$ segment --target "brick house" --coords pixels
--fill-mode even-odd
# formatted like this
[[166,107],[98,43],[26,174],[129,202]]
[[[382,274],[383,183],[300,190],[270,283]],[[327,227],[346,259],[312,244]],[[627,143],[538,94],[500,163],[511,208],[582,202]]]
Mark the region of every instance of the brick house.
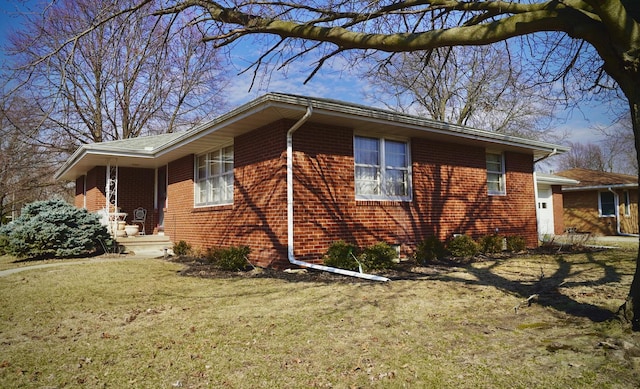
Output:
[[331,100],[273,93],[265,95],[191,131],[81,146],[56,173],[56,179],[76,181],[75,205],[93,211],[101,209],[108,203],[129,214],[137,207],[149,209],[146,232],[164,232],[175,242],[182,240],[200,248],[248,245],[251,249],[251,260],[255,265],[281,267],[303,263],[318,263],[331,243],[340,239],[363,246],[382,241],[394,246],[403,254],[410,254],[418,242],[433,234],[443,240],[461,232],[476,237],[492,233],[524,236],[531,247],[537,245],[534,161],[567,149],[557,145],[459,126],[379,109]]
[[635,176],[576,168],[555,173],[558,175],[579,181],[579,184],[562,188],[565,226],[571,231],[588,232],[597,235],[613,235],[638,234],[638,180]]

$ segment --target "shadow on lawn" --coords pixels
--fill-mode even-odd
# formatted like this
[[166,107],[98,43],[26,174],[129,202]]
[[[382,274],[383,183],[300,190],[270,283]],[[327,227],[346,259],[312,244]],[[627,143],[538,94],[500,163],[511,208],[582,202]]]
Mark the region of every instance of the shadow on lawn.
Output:
[[498,267],[504,263],[498,260],[486,267],[479,268],[471,265],[466,265],[463,270],[475,276],[476,280],[462,279],[446,274],[439,275],[433,278],[442,281],[457,282],[471,285],[492,286],[526,299],[534,295],[538,295],[536,301],[538,305],[551,308],[574,316],[587,318],[595,322],[601,322],[611,319],[615,316],[614,312],[590,303],[580,302],[561,292],[560,288],[578,288],[582,286],[591,288],[620,281],[622,276],[614,267],[602,261],[596,260],[592,253],[585,253],[588,263],[603,270],[603,275],[597,279],[587,279],[579,281],[571,281],[571,279],[585,272],[592,272],[594,268],[586,269],[575,269],[571,262],[567,261],[563,255],[553,256],[558,268],[553,274],[543,276],[542,271],[538,280],[533,282],[530,276],[527,280],[512,280],[498,274]]
[[[480,286],[491,286],[524,299],[537,294],[536,304],[575,316],[587,318],[595,322],[601,322],[615,317],[614,312],[593,304],[578,301],[561,292],[561,289],[576,289],[582,286],[592,288],[611,283],[620,282],[622,276],[615,267],[595,258],[592,252],[577,254],[584,255],[587,260],[580,263],[592,265],[588,268],[579,268],[561,254],[550,257],[558,266],[555,273],[536,276],[529,274],[523,275],[522,279],[510,279],[500,274],[500,266],[506,264],[509,259],[491,259],[492,263],[487,266],[474,266],[473,262],[464,263],[452,261],[428,266],[417,266],[413,263],[404,263],[382,274],[394,281],[411,281],[422,282],[432,280]],[[349,283],[371,283],[372,281],[319,271],[308,270],[289,273],[272,269],[256,269],[245,272],[230,272],[217,270],[209,265],[190,260],[179,261],[188,266],[185,270],[181,271],[181,275],[205,278],[266,278],[279,279],[290,282]],[[594,271],[594,267],[602,270],[602,275],[598,279],[588,278],[581,280],[576,280],[582,273]],[[473,275],[475,279],[456,277],[455,273],[461,271]]]

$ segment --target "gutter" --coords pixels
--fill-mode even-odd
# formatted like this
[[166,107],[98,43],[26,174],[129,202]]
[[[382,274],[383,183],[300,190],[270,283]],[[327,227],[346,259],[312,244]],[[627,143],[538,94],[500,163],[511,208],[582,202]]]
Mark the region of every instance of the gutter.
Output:
[[558,152],[557,148],[553,148],[553,150],[547,155],[540,158],[536,160],[534,160],[534,164],[539,162],[552,156],[558,153]]
[[619,209],[619,197],[618,193],[614,191],[612,187],[609,187],[606,189],[614,195],[614,199],[616,224],[616,234],[620,236],[638,237],[640,235],[636,234],[622,233],[621,230],[620,220]]
[[293,133],[301,127],[311,116],[313,112],[313,108],[310,99],[308,105],[306,112],[303,117],[296,122],[287,132],[287,158],[286,162],[287,184],[287,230],[288,234],[287,251],[288,259],[290,263],[301,267],[324,271],[376,281],[389,281],[390,279],[385,277],[343,269],[326,266],[307,262],[296,259],[294,253],[294,203],[293,180]]

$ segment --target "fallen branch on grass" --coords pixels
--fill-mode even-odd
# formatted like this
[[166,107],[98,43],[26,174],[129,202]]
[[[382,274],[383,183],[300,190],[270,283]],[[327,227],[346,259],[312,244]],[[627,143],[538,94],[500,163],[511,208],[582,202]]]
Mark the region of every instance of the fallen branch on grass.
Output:
[[538,300],[539,296],[539,294],[534,294],[528,297],[528,298],[517,305],[514,308],[515,313],[517,314],[519,309],[525,304],[530,307],[532,303]]

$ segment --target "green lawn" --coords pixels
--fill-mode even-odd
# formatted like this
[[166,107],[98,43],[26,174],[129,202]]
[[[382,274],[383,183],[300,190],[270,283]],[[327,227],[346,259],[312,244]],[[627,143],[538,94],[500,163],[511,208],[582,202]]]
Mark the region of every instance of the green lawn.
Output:
[[[635,262],[635,250],[626,249],[596,253],[555,256],[526,256],[506,260],[480,262],[469,266],[429,269],[409,280],[395,280],[388,283],[362,282],[301,281],[272,278],[232,277],[208,279],[179,275],[182,265],[161,260],[103,261],[26,271],[0,278],[0,388],[29,387],[198,388],[209,387],[316,387],[561,388],[574,387],[633,388],[640,380],[640,337],[614,321],[605,321],[625,299]],[[523,300],[535,293],[540,296],[530,307]],[[0,263],[13,268],[6,257]]]

